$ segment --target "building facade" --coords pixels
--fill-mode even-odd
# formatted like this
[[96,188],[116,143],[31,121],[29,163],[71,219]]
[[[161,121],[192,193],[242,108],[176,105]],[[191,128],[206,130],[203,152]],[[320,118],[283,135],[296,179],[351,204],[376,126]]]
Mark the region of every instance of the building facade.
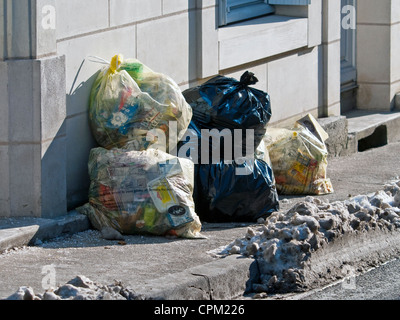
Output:
[[[87,201],[89,182],[87,168],[89,151],[96,146],[90,130],[88,116],[89,93],[97,72],[103,66],[90,57],[96,56],[108,61],[117,53],[129,58],[136,58],[155,71],[169,75],[183,90],[200,84],[218,74],[239,78],[244,71],[251,70],[260,80],[256,87],[270,93],[272,105],[272,126],[286,126],[307,113],[320,117],[338,116],[354,108],[384,111],[395,109],[395,96],[400,90],[400,0],[291,0],[243,1],[238,7],[252,13],[248,16],[231,19],[231,0],[152,0],[0,0],[0,217],[28,216],[50,218],[61,216]],[[271,8],[270,15],[258,16],[249,4]]]

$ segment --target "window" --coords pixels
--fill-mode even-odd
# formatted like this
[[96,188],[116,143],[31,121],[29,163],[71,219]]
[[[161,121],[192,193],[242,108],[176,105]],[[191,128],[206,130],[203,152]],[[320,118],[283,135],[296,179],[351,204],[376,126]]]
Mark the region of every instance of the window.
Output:
[[311,2],[311,0],[219,0],[219,26],[223,26],[232,23],[261,16],[273,13],[276,11],[274,5],[309,5]]

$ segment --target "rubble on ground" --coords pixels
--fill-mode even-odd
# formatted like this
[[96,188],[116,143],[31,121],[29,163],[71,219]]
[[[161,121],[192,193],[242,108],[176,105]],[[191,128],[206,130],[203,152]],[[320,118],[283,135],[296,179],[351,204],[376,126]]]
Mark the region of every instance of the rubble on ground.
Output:
[[219,254],[224,255],[237,254],[254,257],[258,262],[260,273],[260,282],[252,285],[255,293],[277,293],[298,292],[306,290],[305,277],[305,267],[313,253],[320,251],[329,244],[346,235],[353,234],[357,235],[374,230],[386,230],[390,231],[400,230],[400,181],[394,181],[384,186],[381,191],[368,195],[362,195],[343,201],[332,202],[309,196],[303,201],[297,203],[287,211],[275,212],[264,221],[259,221],[262,225],[258,230],[249,227],[246,234],[243,238],[238,238],[222,250]]
[[102,285],[94,282],[84,276],[78,276],[65,284],[56,288],[47,290],[42,294],[35,294],[33,289],[30,287],[20,287],[17,292],[16,292],[5,300],[141,300],[140,296],[137,296],[133,290],[128,287],[125,287],[120,281],[116,281],[111,285]]

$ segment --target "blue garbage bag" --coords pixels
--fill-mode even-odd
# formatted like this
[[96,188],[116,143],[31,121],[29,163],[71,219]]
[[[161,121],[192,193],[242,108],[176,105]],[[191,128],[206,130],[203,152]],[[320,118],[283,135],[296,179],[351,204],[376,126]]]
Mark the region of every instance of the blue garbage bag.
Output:
[[[202,221],[211,222],[255,222],[260,218],[267,218],[271,213],[279,210],[279,200],[277,190],[275,186],[273,172],[270,166],[262,160],[256,159],[252,159],[240,164],[236,161],[230,164],[224,163],[204,165],[201,164],[196,167],[196,179],[194,197],[197,213]],[[248,171],[250,174],[238,174],[238,169]]]
[[230,161],[223,159],[216,163],[209,162],[203,164],[201,156],[201,131],[192,120],[188,130],[191,130],[190,137],[197,136],[195,143],[189,139],[185,139],[179,143],[179,147],[182,152],[180,156],[192,160],[195,164],[195,180],[193,196],[197,213],[202,222],[255,222],[260,218],[267,218],[271,213],[279,210],[279,198],[275,183],[274,173],[270,165],[265,161],[256,156],[249,158],[244,157]]
[[[211,222],[254,222],[261,218],[265,218],[275,211],[279,210],[279,201],[273,171],[269,164],[255,156],[256,149],[261,143],[266,133],[267,126],[271,118],[271,109],[270,96],[266,92],[250,87],[259,81],[252,72],[245,72],[239,82],[235,79],[221,76],[217,76],[199,87],[186,90],[183,94],[186,100],[191,106],[193,110],[193,117],[189,127],[191,134],[197,135],[198,141],[194,143],[183,139],[180,144],[188,154],[182,155],[191,159],[195,162],[195,176],[194,199],[197,213],[202,221]],[[242,147],[242,153],[237,157],[232,150],[231,154],[235,156],[227,159],[224,152],[226,143],[225,139],[216,147],[211,139],[207,142],[202,130],[222,130],[229,129],[235,138],[229,141],[233,150],[240,142]],[[252,131],[254,142],[252,151],[249,155],[248,130]],[[216,148],[220,148],[219,153],[222,157],[216,161],[211,156]],[[202,146],[209,146],[208,157],[204,158],[202,152]],[[240,141],[234,141],[238,138],[233,132],[238,129],[242,131],[238,134]]]
[[256,149],[266,133],[267,127],[272,115],[270,97],[268,93],[249,86],[256,84],[258,80],[253,73],[246,71],[239,81],[233,78],[218,76],[213,78],[201,86],[184,91],[183,94],[186,100],[191,106],[193,110],[193,116],[192,121],[201,129],[219,129],[217,130],[229,129],[233,130],[238,129],[243,129],[243,148],[246,147],[245,135],[247,130],[254,130],[254,145]]

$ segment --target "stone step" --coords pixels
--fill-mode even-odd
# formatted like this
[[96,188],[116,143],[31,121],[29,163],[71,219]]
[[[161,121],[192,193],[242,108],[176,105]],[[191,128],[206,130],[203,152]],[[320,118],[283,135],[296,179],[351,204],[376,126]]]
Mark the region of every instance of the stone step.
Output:
[[329,138],[326,143],[328,149],[329,157],[345,156],[370,149],[380,147],[390,143],[400,141],[400,111],[386,112],[370,110],[352,110],[345,113],[341,116],[322,118],[318,119],[318,122],[329,135]]
[[393,142],[400,141],[400,111],[387,112],[366,110],[353,110],[343,115],[347,117],[348,131],[347,154],[365,151],[369,149],[383,146]]

